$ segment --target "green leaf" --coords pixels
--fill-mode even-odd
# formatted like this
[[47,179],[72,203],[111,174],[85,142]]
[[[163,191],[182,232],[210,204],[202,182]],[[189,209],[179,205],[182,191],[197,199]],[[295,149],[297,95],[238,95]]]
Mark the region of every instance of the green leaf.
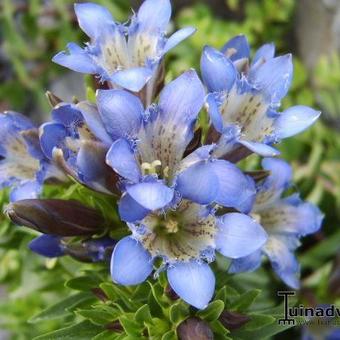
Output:
[[65,340],[69,339],[76,340],[90,340],[99,333],[103,331],[103,328],[95,325],[88,321],[84,321],[77,324],[67,327],[48,333],[39,336],[34,338],[33,340]]
[[248,309],[253,303],[257,297],[261,292],[261,290],[255,289],[251,290],[250,290],[241,295],[230,307],[231,310],[243,311]]
[[119,320],[127,335],[135,336],[139,336],[142,334],[143,328],[143,327],[134,320],[133,316],[135,315],[126,313],[126,314],[120,317]]
[[171,330],[172,331],[169,331],[162,336],[161,340],[176,340],[178,339],[175,331]]
[[176,325],[188,317],[189,313],[189,306],[182,301],[178,301],[171,306],[169,310],[169,317],[171,322]]
[[227,288],[228,287],[224,286],[216,292],[215,299],[217,300],[221,300],[225,303],[226,303],[227,297]]
[[275,318],[269,315],[255,314],[250,314],[252,315],[248,315],[251,319],[250,321],[246,323],[243,327],[243,329],[251,331],[259,329],[271,324],[276,320]]
[[102,281],[95,277],[97,276],[93,275],[88,275],[75,278],[69,280],[65,282],[65,286],[75,290],[84,291],[89,291],[93,288],[94,288],[98,287],[101,282]]
[[145,304],[137,310],[134,317],[137,323],[144,324],[152,323],[152,315],[151,315],[149,306],[146,304]]
[[108,330],[105,331],[100,333],[91,339],[92,340],[118,340],[123,335],[120,333],[118,333]]
[[64,317],[72,315],[67,309],[69,307],[87,300],[93,297],[86,293],[79,293],[68,297],[51,306],[48,307],[38,314],[34,316],[27,321],[30,323],[35,323],[47,320],[50,320]]
[[153,337],[158,338],[162,336],[168,332],[171,328],[169,324],[163,319],[155,318],[154,317],[152,321],[153,321],[152,325],[147,325],[148,335],[149,333],[149,338],[152,339]]
[[226,336],[225,339],[229,339],[226,335],[230,333],[230,331],[224,327],[222,323],[218,320],[216,320],[214,321],[209,323],[209,325],[214,332],[214,333],[219,334],[225,336]]
[[81,309],[75,311],[76,314],[88,319],[93,323],[97,325],[104,325],[114,320],[114,316],[111,314],[102,310],[90,309]]
[[224,309],[224,302],[220,300],[215,300],[208,305],[207,308],[198,312],[197,311],[197,315],[206,321],[211,322],[217,320],[221,314]]

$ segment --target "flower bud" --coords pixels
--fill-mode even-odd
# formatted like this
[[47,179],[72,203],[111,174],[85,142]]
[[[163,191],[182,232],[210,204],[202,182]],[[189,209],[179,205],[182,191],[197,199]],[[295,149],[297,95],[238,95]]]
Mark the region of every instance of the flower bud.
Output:
[[196,317],[191,317],[182,322],[177,329],[177,333],[180,340],[209,340],[214,338],[213,333],[208,324],[204,321]]
[[27,199],[11,203],[6,207],[5,212],[10,219],[16,224],[25,226],[46,234],[50,234],[60,236],[71,236],[92,235],[101,232],[105,227],[103,217],[95,210],[73,200],[68,201],[59,199]]
[[219,320],[226,328],[230,330],[234,330],[239,328],[249,321],[250,321],[250,317],[246,315],[241,314],[237,312],[233,312],[225,310],[220,314]]

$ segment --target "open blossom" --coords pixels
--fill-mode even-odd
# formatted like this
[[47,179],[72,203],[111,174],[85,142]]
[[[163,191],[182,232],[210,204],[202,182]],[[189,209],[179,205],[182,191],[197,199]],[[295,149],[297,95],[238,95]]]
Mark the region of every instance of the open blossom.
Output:
[[10,197],[11,201],[15,201],[26,198],[34,198],[38,196],[41,190],[44,180],[51,178],[56,178],[60,180],[65,180],[66,178],[62,171],[53,165],[43,154],[40,148],[38,135],[38,131],[31,121],[21,114],[14,112],[6,112],[0,114],[0,135],[1,139],[0,154],[2,158],[0,162],[0,183],[1,187],[12,187]]
[[119,210],[122,219],[128,222],[142,219],[151,211],[163,208],[176,202],[178,196],[200,204],[216,203],[228,207],[233,207],[243,211],[249,211],[255,195],[254,181],[246,176],[234,165],[226,161],[212,159],[211,154],[214,146],[202,146],[184,158],[184,153],[194,134],[194,126],[203,103],[204,97],[204,89],[195,71],[188,71],[164,87],[160,95],[159,103],[145,111],[139,99],[131,94],[121,90],[99,90],[97,96],[97,103],[99,111],[105,118],[106,123],[112,131],[121,136],[112,145],[106,156],[106,161],[124,180],[122,184],[123,195],[119,204]]
[[159,65],[165,53],[189,36],[194,33],[194,29],[190,27],[179,30],[167,39],[165,33],[171,14],[171,5],[169,0],[146,0],[141,6],[138,12],[132,18],[129,26],[115,22],[111,14],[105,7],[92,3],[75,4],[75,12],[81,29],[90,37],[91,41],[83,48],[74,43],[68,44],[69,53],[61,52],[54,57],[52,61],[78,72],[99,75],[102,80],[107,81],[114,86],[119,86],[137,92],[157,73]]
[[267,241],[262,248],[250,255],[233,261],[229,271],[234,273],[238,272],[255,270],[260,266],[262,255],[266,255],[269,259],[274,270],[281,279],[289,286],[296,289],[299,287],[299,275],[300,269],[296,258],[293,253],[300,244],[300,237],[314,233],[320,229],[323,215],[317,207],[311,203],[302,201],[297,194],[282,198],[282,194],[290,185],[292,178],[292,171],[290,166],[282,160],[271,158],[265,158],[262,163],[264,169],[269,170],[272,174],[259,186],[255,203],[250,215],[257,219],[267,232],[269,236]]
[[266,242],[267,236],[265,232],[255,219],[241,213],[228,213],[222,216],[216,216],[211,208],[183,199],[176,207],[172,207],[167,210],[161,210],[150,213],[143,220],[127,224],[133,234],[120,240],[113,251],[111,263],[111,274],[114,282],[125,285],[134,285],[143,282],[152,273],[154,261],[158,258],[163,260],[162,266],[159,270],[166,270],[170,286],[187,303],[201,309],[205,308],[213,296],[215,288],[215,276],[208,263],[214,261],[215,250],[227,257],[235,259],[245,256],[256,251]]
[[246,38],[241,35],[230,40],[220,51],[208,46],[204,48],[201,60],[201,71],[204,82],[210,92],[206,101],[212,124],[220,136],[215,154],[219,157],[224,156],[236,147],[242,145],[251,151],[267,157],[278,155],[278,151],[271,146],[283,139],[294,135],[306,129],[316,121],[321,113],[308,107],[299,105],[289,108],[282,112],[277,112],[281,99],[286,95],[292,80],[293,70],[292,58],[290,54],[275,57],[275,48],[273,44],[266,44],[259,48],[250,64],[249,59],[250,49]]

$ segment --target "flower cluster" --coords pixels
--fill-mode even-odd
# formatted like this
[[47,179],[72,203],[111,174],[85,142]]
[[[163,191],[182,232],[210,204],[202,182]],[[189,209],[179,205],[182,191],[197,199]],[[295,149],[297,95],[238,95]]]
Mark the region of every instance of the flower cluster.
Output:
[[[8,113],[1,116],[2,185],[13,187],[11,200],[15,201],[7,207],[7,213],[14,222],[44,232],[29,245],[32,250],[44,256],[55,257],[67,254],[79,259],[93,261],[105,260],[112,250],[110,270],[113,281],[123,285],[136,285],[147,279],[154,272],[166,271],[170,286],[184,301],[197,308],[205,308],[215,292],[215,276],[208,263],[214,262],[216,251],[231,260],[230,273],[254,270],[260,266],[263,255],[268,257],[277,275],[289,286],[298,288],[299,266],[294,256],[300,237],[317,231],[321,227],[322,214],[314,205],[302,201],[297,194],[281,197],[292,181],[291,166],[276,157],[280,153],[272,146],[282,139],[301,132],[315,122],[321,113],[304,106],[296,106],[279,113],[280,101],[287,93],[292,77],[292,59],[290,55],[275,57],[274,44],[261,46],[250,62],[250,48],[245,37],[240,35],[232,39],[219,51],[207,45],[203,50],[201,64],[202,82],[195,70],[189,70],[161,88],[164,78],[164,54],[195,31],[191,28],[181,29],[166,39],[165,31],[170,20],[171,8],[169,0],[146,0],[127,26],[116,23],[105,7],[90,3],[76,4],[75,9],[80,27],[91,38],[84,48],[72,43],[68,45],[69,53],[59,52],[53,61],[76,71],[95,75],[103,85],[96,91],[96,102],[82,101],[70,104],[57,100],[52,111],[52,120],[42,125],[38,132],[27,119],[17,114]],[[116,199],[119,215],[131,234],[117,241],[104,236],[109,229],[96,213],[77,203],[36,199],[43,181],[52,177],[64,181],[70,177],[92,190],[110,195]],[[263,171],[242,172],[236,163],[252,153],[265,157],[262,162]],[[211,125],[203,139],[198,117],[203,108],[209,113]],[[74,236],[88,237],[78,245],[68,241]]]

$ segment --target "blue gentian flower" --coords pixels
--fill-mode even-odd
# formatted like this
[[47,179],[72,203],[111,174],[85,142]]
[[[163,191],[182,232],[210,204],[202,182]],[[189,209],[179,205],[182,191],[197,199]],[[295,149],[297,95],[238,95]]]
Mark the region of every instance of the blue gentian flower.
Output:
[[142,219],[151,212],[175,203],[178,197],[184,198],[203,205],[213,203],[228,207],[233,207],[243,212],[250,211],[255,195],[255,189],[253,180],[242,173],[235,165],[223,160],[214,160],[211,156],[214,145],[200,147],[190,154],[183,158],[184,153],[194,134],[194,126],[204,100],[204,89],[194,70],[185,73],[165,86],[160,95],[159,103],[145,111],[139,98],[123,90],[99,90],[97,94],[97,105],[108,132],[115,140],[107,154],[106,161],[123,179],[121,188],[123,195],[119,204],[119,210],[122,219],[128,222],[132,222]]
[[11,187],[10,200],[15,201],[27,198],[36,198],[40,193],[44,180],[53,177],[61,180],[65,180],[65,176],[63,172],[46,159],[40,149],[38,134],[38,130],[27,117],[15,112],[0,113],[0,135],[1,139],[0,152],[1,159],[0,164],[0,185],[2,188],[7,187]]
[[304,130],[316,121],[321,113],[308,107],[299,105],[289,108],[281,113],[277,111],[281,100],[287,93],[292,80],[293,68],[291,54],[275,57],[275,48],[273,44],[266,44],[258,49],[251,63],[249,61],[250,49],[246,38],[241,35],[230,40],[220,51],[208,46],[204,48],[201,60],[201,71],[204,82],[209,92],[206,103],[213,127],[221,134],[215,154],[218,158],[224,156],[237,147],[242,145],[251,151],[267,157],[280,154],[271,145],[278,142],[282,139],[292,136]]
[[[117,178],[111,168],[106,165],[105,160],[105,156],[113,140],[107,133],[101,120],[96,107],[86,102],[81,102],[76,105],[61,102],[52,111],[52,121],[44,124],[40,128],[40,142],[42,150],[47,158],[57,163],[67,173],[81,183],[94,190],[108,194],[117,193],[116,182]],[[93,133],[89,128],[87,123],[88,119],[93,129]]]
[[153,270],[153,264],[156,258],[162,258],[163,264],[157,271],[166,269],[170,287],[187,303],[197,308],[202,309],[206,307],[213,295],[215,287],[215,277],[208,263],[214,260],[215,250],[227,257],[234,259],[248,255],[256,251],[266,242],[267,236],[262,227],[252,218],[244,214],[236,212],[217,217],[209,207],[197,204],[187,200],[182,200],[176,207],[172,207],[165,211],[161,210],[152,212],[141,221],[133,223],[127,223],[133,234],[119,241],[113,251],[111,262],[111,275],[114,282],[124,285],[136,285],[146,280]]
[[91,41],[83,48],[73,43],[68,44],[69,53],[60,52],[53,58],[54,62],[78,72],[99,75],[102,81],[107,81],[114,86],[119,86],[135,92],[140,91],[153,75],[157,75],[159,65],[165,53],[189,36],[194,33],[194,29],[190,27],[182,29],[173,34],[170,38],[166,38],[165,32],[171,16],[171,5],[169,0],[145,0],[138,12],[132,17],[130,25],[116,23],[111,14],[106,8],[94,3],[87,3],[75,4],[75,12],[81,29],[90,37]]
[[44,257],[53,258],[69,255],[74,257],[82,261],[91,262],[97,262],[106,260],[110,257],[112,250],[116,243],[116,241],[108,237],[103,237],[96,239],[91,239],[83,241],[80,243],[73,243],[69,244],[66,240],[59,236],[47,234],[42,235],[37,237],[30,242],[28,246],[32,251]]
[[282,198],[283,192],[290,186],[292,177],[292,171],[290,166],[282,160],[271,158],[265,158],[262,163],[264,169],[268,170],[272,173],[260,186],[257,194],[255,203],[250,215],[257,219],[262,226],[267,232],[269,236],[267,242],[263,247],[252,254],[246,257],[234,260],[229,270],[232,273],[255,270],[260,266],[262,255],[266,255],[269,259],[276,274],[289,286],[295,289],[299,288],[299,273],[300,269],[296,258],[293,253],[300,244],[299,239],[303,236],[314,233],[319,230],[321,226],[323,215],[317,207],[310,203],[302,201],[297,194]]

